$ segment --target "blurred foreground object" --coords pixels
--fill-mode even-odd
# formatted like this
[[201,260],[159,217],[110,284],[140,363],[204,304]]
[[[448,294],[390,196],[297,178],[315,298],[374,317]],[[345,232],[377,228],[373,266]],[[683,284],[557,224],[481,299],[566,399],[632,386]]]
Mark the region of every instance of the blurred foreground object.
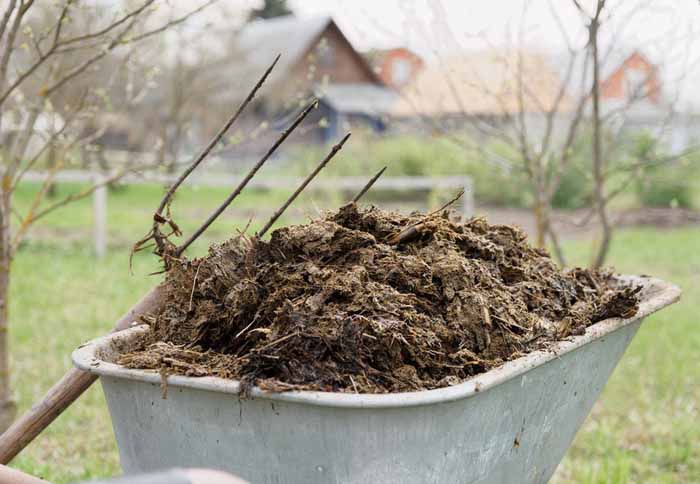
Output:
[[47,481],[29,475],[22,472],[0,464],[0,484],[35,484],[46,483]]
[[[94,484],[104,483],[119,484],[246,484],[247,482],[225,472],[203,469],[174,469],[171,470],[139,475],[125,476],[113,479],[94,481],[89,481]],[[47,483],[48,481],[32,476],[6,466],[0,464],[0,484],[34,484]]]
[[[247,482],[225,472],[203,469],[175,469],[171,470],[152,473],[119,477],[119,478],[97,481],[89,481],[93,484],[182,484],[246,484]],[[31,483],[36,481],[27,481],[26,482]],[[24,481],[18,481],[16,482],[23,483]]]

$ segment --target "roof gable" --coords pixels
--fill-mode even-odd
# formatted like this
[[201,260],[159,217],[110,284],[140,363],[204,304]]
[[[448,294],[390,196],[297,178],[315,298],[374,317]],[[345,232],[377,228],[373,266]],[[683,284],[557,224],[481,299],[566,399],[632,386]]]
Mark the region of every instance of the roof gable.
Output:
[[628,69],[640,69],[649,72],[656,71],[656,65],[649,60],[645,55],[638,51],[634,51],[626,57],[609,72],[604,78],[603,84],[615,76]]
[[299,19],[291,15],[267,20],[258,20],[251,22],[242,28],[236,39],[236,48],[243,58],[248,67],[262,72],[279,53],[281,57],[272,75],[271,80],[290,71],[293,66],[300,60],[328,27],[332,21],[329,17],[320,17],[308,19]]
[[601,83],[601,95],[603,99],[621,100],[630,97],[638,96],[637,101],[646,100],[656,104],[660,102],[660,93],[661,83],[658,74],[658,69],[648,58],[638,51],[634,51],[625,58]]
[[[324,33],[331,30],[335,31],[342,43],[346,45],[351,53],[357,64],[366,74],[370,78],[377,84],[384,85],[384,82],[373,68],[367,58],[355,49],[354,47],[343,32],[338,26],[332,18],[329,24],[325,30],[317,37],[316,42],[320,41]],[[309,48],[313,49],[315,42]]]
[[314,50],[320,41],[328,32],[333,31],[351,53],[358,66],[377,84],[384,84],[362,55],[357,51],[331,17],[326,16],[305,19],[301,19],[290,15],[268,20],[256,20],[246,25],[237,36],[235,49],[240,60],[236,70],[236,78],[251,86],[277,55],[281,53],[281,58],[267,83],[273,84],[287,78],[301,61]]

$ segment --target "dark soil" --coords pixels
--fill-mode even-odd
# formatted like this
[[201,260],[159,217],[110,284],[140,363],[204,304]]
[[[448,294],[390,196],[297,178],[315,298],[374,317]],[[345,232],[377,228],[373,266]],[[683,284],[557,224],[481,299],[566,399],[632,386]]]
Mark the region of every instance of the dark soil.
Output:
[[363,209],[351,203],[319,220],[275,230],[268,243],[241,235],[211,248],[207,257],[177,264],[166,274],[166,305],[149,322],[151,329],[133,352],[120,356],[119,363],[128,367],[195,376],[211,375],[242,380],[245,390],[255,384],[271,392],[292,389],[374,393],[425,390],[453,385],[531,351],[546,348],[555,341],[584,332],[588,325],[610,317],[632,317],[638,309],[637,288],[623,287],[608,273],[576,269],[562,272],[545,252],[528,246],[524,233],[510,226],[493,226],[479,218],[462,223],[450,220],[448,213],[404,216],[374,208]]

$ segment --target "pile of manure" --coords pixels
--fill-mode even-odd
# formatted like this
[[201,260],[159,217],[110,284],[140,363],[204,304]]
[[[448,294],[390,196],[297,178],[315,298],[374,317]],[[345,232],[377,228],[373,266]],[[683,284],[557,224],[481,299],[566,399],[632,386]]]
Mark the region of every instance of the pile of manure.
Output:
[[462,222],[452,220],[449,212],[403,215],[352,203],[307,224],[284,227],[273,232],[269,242],[242,235],[210,248],[206,257],[178,262],[166,274],[164,306],[146,321],[151,327],[129,352],[120,356],[117,363],[130,368],[159,370],[163,375],[215,376],[240,380],[245,391],[255,385],[267,391],[302,390],[372,393],[419,391],[453,385],[532,351],[549,348],[554,342],[585,332],[586,326],[611,317],[631,318],[638,310],[638,288],[623,285],[609,273],[582,269],[560,270],[545,251],[528,246],[524,233],[512,226],[490,225],[481,217]]

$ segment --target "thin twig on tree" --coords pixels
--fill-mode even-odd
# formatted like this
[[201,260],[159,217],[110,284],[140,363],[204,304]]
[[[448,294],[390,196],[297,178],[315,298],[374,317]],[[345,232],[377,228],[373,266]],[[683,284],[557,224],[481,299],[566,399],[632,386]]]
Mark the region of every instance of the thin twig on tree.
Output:
[[132,173],[145,170],[150,168],[154,168],[154,166],[143,166],[130,170],[121,171],[110,176],[97,183],[93,184],[81,191],[69,195],[62,199],[55,202],[38,212],[32,217],[32,221],[35,221],[45,216],[49,213],[58,208],[80,199],[84,198],[90,195],[98,188],[112,184]]
[[93,39],[102,37],[126,22],[131,19],[138,16],[156,1],[154,0],[148,0],[136,8],[126,13],[103,28],[99,30],[86,34],[76,36],[65,40],[61,42],[61,45],[68,45]]
[[[96,54],[72,70],[41,94],[45,95],[56,90],[97,62],[102,59],[110,52],[119,46],[135,43],[158,34],[166,30],[181,24],[213,4],[217,0],[212,0],[173,20],[169,21],[158,27],[140,34],[127,37],[139,20],[138,15],[129,14],[115,21],[109,28],[107,33],[128,20],[127,26],[109,42],[105,39],[101,42],[95,44],[94,48],[104,47]],[[52,43],[42,55],[14,79],[4,91],[0,91],[0,107],[18,87],[42,65],[49,59],[64,52],[63,48],[67,43],[71,45],[78,42],[75,38],[62,40],[56,35]],[[0,87],[4,86],[6,77],[9,60],[21,21],[34,2],[32,0],[26,2],[17,9],[12,27],[5,42],[8,46],[0,62]],[[149,6],[154,0],[147,0],[142,6]],[[94,34],[87,38],[99,38],[100,35]],[[143,13],[140,6],[137,13]],[[71,50],[66,48],[65,53]]]

